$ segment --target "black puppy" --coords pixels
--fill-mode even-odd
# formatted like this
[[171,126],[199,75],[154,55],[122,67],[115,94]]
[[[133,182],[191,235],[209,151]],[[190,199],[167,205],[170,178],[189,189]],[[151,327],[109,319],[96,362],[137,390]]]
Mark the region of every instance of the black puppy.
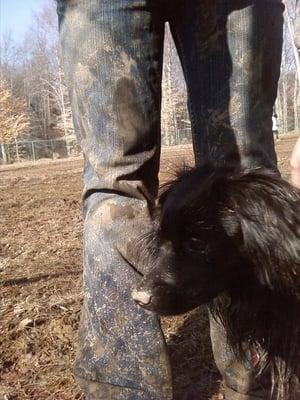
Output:
[[161,195],[156,224],[144,242],[144,261],[151,265],[150,273],[142,279],[140,286],[132,292],[133,298],[143,307],[162,315],[174,315],[188,311],[202,304],[208,304],[213,315],[218,316],[226,328],[229,342],[238,357],[243,358],[244,343],[265,349],[268,355],[266,364],[272,369],[276,399],[289,399],[290,385],[300,374],[300,192],[274,173],[264,169],[244,171],[228,168],[217,168],[207,165],[179,174],[178,179],[169,185]]

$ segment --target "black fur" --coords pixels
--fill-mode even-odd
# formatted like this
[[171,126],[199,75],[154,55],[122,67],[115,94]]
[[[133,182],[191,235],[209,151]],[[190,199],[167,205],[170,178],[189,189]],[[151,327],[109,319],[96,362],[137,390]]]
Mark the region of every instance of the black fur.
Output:
[[136,293],[149,293],[149,300],[140,302],[143,307],[163,315],[173,315],[188,311],[204,303],[208,304],[213,315],[219,317],[226,328],[230,344],[240,358],[244,357],[243,349],[245,344],[266,350],[267,356],[266,364],[272,369],[275,399],[290,399],[291,385],[299,376],[300,370],[300,192],[273,172],[263,169],[245,171],[229,168],[217,168],[207,165],[180,173],[177,179],[166,187],[160,198],[160,204],[157,211],[157,221],[145,244],[144,262],[151,264],[151,272],[144,277]]

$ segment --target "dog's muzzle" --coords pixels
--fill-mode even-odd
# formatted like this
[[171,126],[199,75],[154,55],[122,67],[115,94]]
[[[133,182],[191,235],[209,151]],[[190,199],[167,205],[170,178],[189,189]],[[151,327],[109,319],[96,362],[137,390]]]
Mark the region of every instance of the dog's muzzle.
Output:
[[150,304],[152,297],[151,293],[147,292],[148,291],[143,291],[133,290],[131,295],[132,295],[133,300],[142,305],[146,305]]

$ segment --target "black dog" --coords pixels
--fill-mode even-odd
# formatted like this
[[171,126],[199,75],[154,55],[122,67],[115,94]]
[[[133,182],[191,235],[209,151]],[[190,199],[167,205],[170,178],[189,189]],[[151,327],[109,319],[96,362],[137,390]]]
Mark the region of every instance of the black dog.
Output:
[[144,261],[151,265],[151,272],[143,278],[140,287],[133,292],[133,298],[143,307],[162,315],[174,315],[188,311],[202,304],[208,304],[213,315],[218,316],[226,328],[229,341],[237,356],[243,358],[243,343],[264,348],[268,355],[267,364],[273,372],[274,393],[278,399],[290,399],[291,385],[300,375],[300,192],[274,173],[264,169],[246,170],[217,168],[207,165],[179,174],[178,179],[167,187],[161,196],[156,225],[144,245],[145,250]]

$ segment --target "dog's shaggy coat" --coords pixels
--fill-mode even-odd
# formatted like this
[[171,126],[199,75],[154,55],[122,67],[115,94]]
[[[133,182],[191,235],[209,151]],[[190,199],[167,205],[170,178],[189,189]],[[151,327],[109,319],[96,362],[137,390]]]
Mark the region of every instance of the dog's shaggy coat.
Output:
[[180,173],[177,179],[166,187],[160,198],[156,221],[144,244],[145,251],[144,262],[151,263],[151,272],[143,278],[141,284],[133,293],[133,298],[142,306],[159,314],[175,315],[192,309],[203,303],[208,304],[212,314],[221,320],[226,329],[229,343],[239,358],[245,357],[244,346],[267,355],[257,367],[258,374],[268,367],[272,371],[273,397],[284,400],[297,398],[291,394],[300,374],[300,192],[273,172],[264,169],[244,170],[229,168],[215,168],[209,164]]

